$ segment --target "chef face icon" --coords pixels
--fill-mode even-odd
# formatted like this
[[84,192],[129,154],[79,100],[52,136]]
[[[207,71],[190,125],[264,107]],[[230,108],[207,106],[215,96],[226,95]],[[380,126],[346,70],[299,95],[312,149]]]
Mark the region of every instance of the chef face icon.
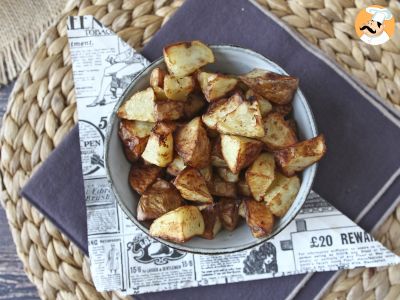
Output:
[[394,18],[392,14],[389,9],[374,5],[360,11],[356,19],[355,26],[356,31],[361,40],[366,43],[372,45],[379,45],[384,43],[388,41],[393,34],[394,30]]

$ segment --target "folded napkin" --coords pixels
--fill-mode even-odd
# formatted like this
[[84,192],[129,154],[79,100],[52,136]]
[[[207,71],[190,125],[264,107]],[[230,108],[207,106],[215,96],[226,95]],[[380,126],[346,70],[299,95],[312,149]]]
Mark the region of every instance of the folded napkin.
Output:
[[[320,165],[313,189],[337,208],[354,220],[358,220],[365,229],[370,230],[378,223],[383,215],[395,205],[400,191],[399,167],[400,159],[395,150],[400,139],[399,120],[396,113],[379,102],[316,50],[299,39],[276,19],[245,0],[225,1],[203,1],[187,0],[182,7],[143,50],[143,55],[152,60],[162,55],[162,47],[166,44],[180,40],[200,39],[211,44],[236,44],[259,52],[280,65],[289,73],[300,78],[300,87],[311,105],[320,131],[326,135],[329,152]],[[23,189],[22,194],[34,204],[79,246],[87,252],[86,219],[80,159],[78,131],[76,127]],[[173,298],[181,297],[230,299],[248,297],[260,298],[264,295],[268,295],[274,299],[282,299],[295,294],[297,299],[308,299],[318,294],[319,290],[332,277],[332,272],[309,275],[300,275],[249,282],[245,282],[223,286],[213,286],[137,296],[142,299]],[[63,173],[58,175],[61,168]]]

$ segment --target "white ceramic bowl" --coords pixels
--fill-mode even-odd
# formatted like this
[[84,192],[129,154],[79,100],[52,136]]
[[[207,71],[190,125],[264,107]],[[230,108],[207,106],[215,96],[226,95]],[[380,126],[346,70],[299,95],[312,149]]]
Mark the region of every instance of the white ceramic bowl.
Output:
[[[148,87],[150,74],[153,69],[161,66],[165,66],[163,58],[159,58],[141,72],[133,81],[117,103],[110,118],[105,145],[105,161],[108,178],[111,184],[117,200],[127,215],[144,233],[149,234],[148,227],[145,223],[136,220],[136,211],[139,195],[132,190],[128,182],[128,176],[131,165],[125,157],[122,144],[118,136],[119,119],[116,117],[116,113],[121,104],[133,94]],[[285,216],[276,222],[274,229],[270,235],[261,239],[254,238],[244,221],[232,232],[223,230],[213,240],[209,240],[196,237],[185,243],[181,244],[175,243],[161,239],[159,241],[171,247],[191,253],[214,254],[231,253],[253,247],[271,238],[287,226],[294,218],[301,208],[310,190],[317,168],[315,164],[302,171],[300,190],[293,204]],[[250,71],[255,68],[260,68],[283,74],[287,74],[282,68],[256,52],[238,47],[227,45],[216,45],[211,47],[215,56],[215,63],[208,65],[204,70],[233,74],[242,74]],[[317,135],[316,125],[310,108],[302,92],[298,90],[294,96],[293,105],[293,117],[297,123],[300,139],[309,139]]]

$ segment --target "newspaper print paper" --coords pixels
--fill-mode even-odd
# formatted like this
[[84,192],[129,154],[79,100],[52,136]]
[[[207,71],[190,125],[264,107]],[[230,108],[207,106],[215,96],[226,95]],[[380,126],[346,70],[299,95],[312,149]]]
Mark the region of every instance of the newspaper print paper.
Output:
[[78,109],[82,165],[85,189],[87,212],[89,252],[92,276],[98,291],[118,290],[125,294],[134,294],[268,278],[309,272],[383,266],[399,263],[399,258],[376,241],[367,233],[314,192],[311,192],[302,210],[293,222],[275,238],[252,249],[232,254],[215,256],[195,255],[174,250],[148,237],[131,222],[117,204],[107,179],[104,167],[103,145],[108,119],[115,103],[137,72],[149,64],[147,60],[120,39],[111,31],[91,16],[69,17],[68,32]]

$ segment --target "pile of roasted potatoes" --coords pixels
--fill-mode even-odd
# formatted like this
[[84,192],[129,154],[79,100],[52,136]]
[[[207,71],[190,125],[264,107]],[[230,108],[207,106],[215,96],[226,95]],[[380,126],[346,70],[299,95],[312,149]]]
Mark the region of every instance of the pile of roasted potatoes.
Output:
[[129,179],[130,186],[141,196],[137,206],[137,220],[151,222],[149,235],[179,243],[185,242],[195,236],[213,239],[222,228],[231,231],[237,227],[241,217],[245,219],[254,237],[261,238],[271,233],[275,220],[285,215],[295,199],[300,187],[300,179],[297,174],[322,158],[326,149],[323,135],[304,141],[299,141],[296,132],[296,124],[290,115],[292,108],[291,102],[298,86],[298,78],[256,69],[240,76],[203,71],[202,67],[215,61],[212,50],[199,40],[168,45],[163,52],[167,70],[160,68],[153,69],[150,78],[150,85],[147,89],[137,92],[122,104],[117,113],[120,120],[119,135],[124,147],[127,159],[132,163]]

